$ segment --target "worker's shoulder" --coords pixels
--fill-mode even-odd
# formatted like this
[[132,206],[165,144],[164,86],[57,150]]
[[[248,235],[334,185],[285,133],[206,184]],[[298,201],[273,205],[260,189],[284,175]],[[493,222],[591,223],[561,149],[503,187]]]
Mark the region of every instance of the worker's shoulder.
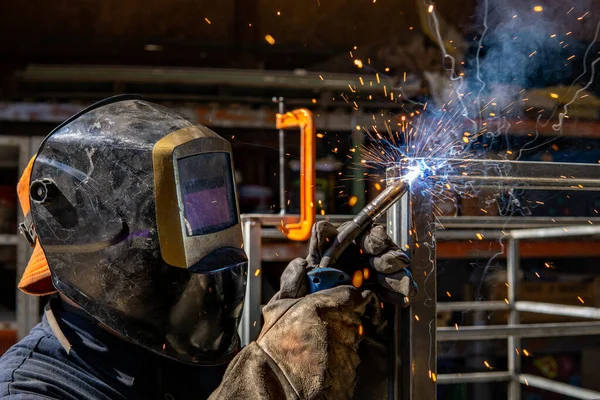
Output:
[[58,340],[44,321],[33,328],[31,332],[16,344],[11,347],[0,359],[0,398],[15,399],[77,399],[72,390],[74,382],[73,369],[67,353]]
[[[31,384],[31,374],[43,373],[43,367],[39,361],[39,357],[34,353],[40,353],[47,361],[50,357],[49,350],[55,347],[53,341],[60,345],[49,330],[44,329],[43,324],[38,324],[30,333],[6,351],[0,358],[0,398],[33,398],[53,398],[41,393],[23,391],[21,386],[23,380],[27,380]],[[44,343],[41,347],[42,340]]]

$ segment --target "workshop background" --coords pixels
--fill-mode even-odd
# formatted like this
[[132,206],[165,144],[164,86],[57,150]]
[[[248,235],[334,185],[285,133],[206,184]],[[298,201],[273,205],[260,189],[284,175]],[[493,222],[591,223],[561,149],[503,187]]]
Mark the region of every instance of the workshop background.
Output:
[[[317,136],[316,193],[315,211],[319,217],[355,214],[382,190],[384,171],[371,171],[361,164],[361,148],[371,140],[363,128],[372,126],[373,115],[388,115],[399,121],[414,117],[414,102],[443,103],[444,89],[449,80],[442,54],[427,16],[429,4],[422,1],[374,0],[169,0],[81,0],[5,1],[0,4],[0,355],[39,319],[45,300],[17,294],[16,283],[28,257],[28,246],[16,232],[20,216],[15,188],[19,175],[45,135],[60,122],[94,101],[119,93],[136,93],[148,100],[164,104],[209,127],[232,142],[241,210],[245,214],[280,214],[279,135],[274,122],[281,97],[286,111],[304,107],[314,112]],[[535,127],[539,118],[555,118],[567,101],[563,95],[586,63],[557,63],[539,65],[519,84],[519,99],[527,98],[518,120],[508,120],[501,137],[484,142],[483,151],[496,158],[552,162],[600,163],[600,77],[592,82],[570,109],[560,138],[549,124]],[[521,300],[600,307],[600,237],[593,236],[525,242],[521,246]],[[438,245],[438,301],[506,300],[506,250],[498,240],[479,240],[448,240]],[[600,391],[597,371],[600,337],[592,335],[569,338],[522,339],[522,372]],[[446,49],[468,71],[479,44],[481,7],[475,0],[453,0],[434,3]],[[438,374],[505,370],[508,363],[506,340],[449,341],[438,343]],[[588,66],[600,48],[594,44],[600,6],[597,2],[558,5],[550,0],[536,1],[523,0],[510,7],[573,17],[573,31],[558,32],[571,47],[564,49],[581,61],[591,44]],[[599,222],[600,193],[575,191],[522,195],[532,205],[517,217],[571,218],[580,224]],[[273,233],[263,238],[261,280],[263,305],[277,289],[279,275],[289,260],[304,253],[306,245]],[[502,195],[481,192],[475,197],[449,193],[438,207],[441,216],[460,218],[508,218]],[[298,214],[300,205],[300,136],[297,130],[285,130],[285,213]],[[506,399],[506,382],[445,384],[438,386],[438,399]],[[506,324],[506,311],[438,312],[438,326]],[[545,314],[521,313],[521,323],[573,322],[577,319]],[[523,385],[521,395],[526,400],[572,398]],[[507,36],[531,35],[537,47],[548,45],[533,34],[535,26],[510,27]],[[499,75],[497,80],[489,71],[483,74],[497,87],[516,85]],[[536,134],[535,150],[520,155],[518,150],[531,141]],[[508,2],[490,2],[496,13]],[[503,40],[497,30],[487,38]],[[507,61],[502,70],[518,67]]]

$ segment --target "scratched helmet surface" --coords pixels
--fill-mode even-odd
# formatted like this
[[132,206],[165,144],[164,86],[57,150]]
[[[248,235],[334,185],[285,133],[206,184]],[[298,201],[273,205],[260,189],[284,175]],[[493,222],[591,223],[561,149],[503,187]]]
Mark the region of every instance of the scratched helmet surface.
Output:
[[240,346],[237,330],[244,301],[248,259],[242,249],[242,239],[233,173],[230,144],[206,127],[192,123],[170,109],[130,96],[106,99],[92,106],[64,123],[48,135],[40,147],[32,168],[30,192],[31,216],[37,237],[47,259],[55,287],[96,319],[133,342],[151,351],[183,362],[208,365],[228,362]]

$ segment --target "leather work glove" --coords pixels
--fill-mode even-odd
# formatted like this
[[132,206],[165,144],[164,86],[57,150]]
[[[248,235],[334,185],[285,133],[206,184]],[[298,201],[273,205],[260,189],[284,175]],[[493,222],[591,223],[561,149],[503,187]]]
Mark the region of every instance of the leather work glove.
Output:
[[243,349],[230,364],[218,389],[211,395],[210,399],[349,399],[353,397],[356,380],[356,370],[360,360],[357,354],[358,345],[364,335],[360,317],[367,316],[378,324],[381,320],[381,310],[378,298],[372,292],[360,290],[348,285],[338,287],[305,296],[307,289],[306,277],[307,261],[299,258],[290,263],[281,277],[281,289],[263,309],[264,325],[258,339]]
[[[408,257],[391,239],[387,234],[384,226],[375,224],[345,250],[332,267],[342,270],[353,277],[353,284],[358,287],[362,287],[362,284],[373,290],[384,300],[395,305],[406,307],[417,293],[417,288],[408,269],[410,262]],[[314,225],[309,247],[309,255],[307,259],[310,268],[319,264],[324,253],[333,242],[338,232],[332,224],[326,221],[319,221]]]
[[[330,223],[320,222],[314,226],[307,259],[297,259],[291,262],[281,276],[280,290],[263,309],[264,325],[258,339],[243,349],[230,364],[219,388],[211,395],[211,399],[366,399],[385,398],[387,391],[387,359],[385,327],[380,300],[373,292],[345,285],[308,295],[307,273],[318,261],[337,231]],[[409,273],[405,269],[408,265],[408,257],[395,246],[383,229],[375,227],[357,240],[358,245],[349,247],[334,266],[351,273],[352,269],[363,271],[365,266],[374,271],[378,289],[394,302],[405,305],[404,295],[412,296],[416,290]]]
[[[410,262],[408,256],[390,239],[383,225],[374,225],[346,248],[332,267],[344,271],[353,277],[353,285],[366,289],[370,289],[379,295],[381,299],[398,306],[407,307],[417,292],[417,288],[408,269]],[[356,371],[357,379],[353,399],[387,399],[390,362],[389,352],[391,329],[379,314],[378,318],[363,319],[364,334],[358,352],[361,362]],[[323,255],[334,240],[339,231],[327,221],[321,221],[314,224],[310,243],[308,261],[311,268],[319,264]],[[343,230],[344,224],[338,229]]]

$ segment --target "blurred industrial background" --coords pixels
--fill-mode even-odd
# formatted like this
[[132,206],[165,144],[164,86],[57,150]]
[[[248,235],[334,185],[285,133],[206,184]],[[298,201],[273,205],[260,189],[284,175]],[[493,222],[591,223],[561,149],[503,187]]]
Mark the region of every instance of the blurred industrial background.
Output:
[[[320,217],[355,214],[382,189],[385,170],[371,171],[362,165],[360,148],[371,141],[365,131],[382,125],[374,116],[388,116],[395,123],[414,117],[415,103],[429,101],[443,107],[448,71],[428,16],[428,3],[422,1],[374,0],[174,0],[166,1],[130,0],[80,1],[59,0],[53,1],[5,1],[0,4],[0,354],[39,318],[41,300],[17,294],[16,282],[27,258],[28,247],[17,234],[19,215],[15,187],[20,173],[45,135],[55,126],[90,103],[115,94],[132,93],[173,108],[216,131],[232,143],[242,214],[280,214],[280,190],[284,190],[285,213],[300,213],[300,136],[296,130],[285,130],[284,188],[280,188],[279,139],[275,118],[281,97],[286,111],[299,108],[311,110],[315,117],[317,150],[316,213]],[[518,112],[502,120],[501,136],[480,139],[478,144],[489,157],[549,162],[600,163],[600,78],[593,81],[571,107],[560,137],[551,127],[568,98],[570,84],[582,73],[587,73],[600,48],[595,39],[600,3],[571,4],[530,0],[519,2],[490,2],[493,13],[549,13],[547,22],[560,15],[559,40],[544,31],[542,40],[528,22],[491,32],[483,43],[491,49],[507,40],[523,40],[531,45],[522,56],[529,61],[544,48],[553,48],[561,61],[545,59],[530,67],[501,59],[486,64],[485,79],[493,87],[517,86]],[[600,307],[600,238],[594,236],[527,241],[521,243],[521,300]],[[476,196],[450,195],[440,206],[438,216],[466,220],[474,230],[492,221],[500,231],[510,219],[513,227],[540,227],[557,219],[565,224],[590,225],[600,222],[600,193],[573,190],[522,192],[519,210],[510,207],[503,193],[481,192]],[[503,301],[507,298],[506,248],[500,240],[487,238],[446,240],[437,244],[437,302],[490,300]],[[600,391],[597,370],[600,336],[590,335],[571,338],[522,339],[522,372]],[[458,71],[472,74],[481,32],[481,4],[473,0],[435,2],[445,49],[458,60]],[[444,341],[438,347],[438,374],[506,370],[508,362],[506,340]],[[305,251],[305,243],[286,240],[278,231],[266,229],[262,244],[261,303],[265,303],[278,288],[278,277],[287,262]],[[438,399],[506,399],[506,382],[438,384]],[[506,310],[438,313],[438,328],[507,323]],[[521,313],[521,323],[550,323],[577,319],[545,314]],[[523,385],[522,400],[572,398]],[[527,79],[508,79],[513,68],[523,68]],[[536,150],[519,154],[525,145]]]

